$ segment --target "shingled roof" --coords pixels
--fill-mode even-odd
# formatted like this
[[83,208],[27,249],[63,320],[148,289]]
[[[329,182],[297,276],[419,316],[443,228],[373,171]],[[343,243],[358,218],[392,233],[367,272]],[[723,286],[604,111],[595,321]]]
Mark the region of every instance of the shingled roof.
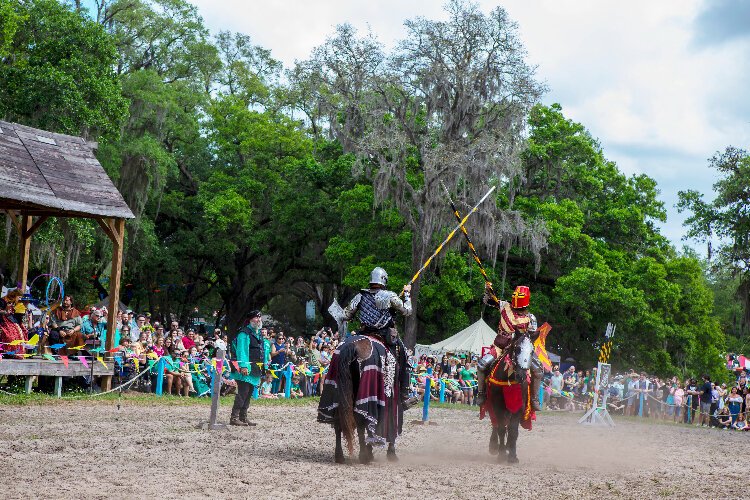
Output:
[[49,215],[53,216],[134,218],[133,214],[120,193],[93,154],[94,145],[79,137],[53,133],[13,123],[0,121],[0,209],[14,209],[30,214]]

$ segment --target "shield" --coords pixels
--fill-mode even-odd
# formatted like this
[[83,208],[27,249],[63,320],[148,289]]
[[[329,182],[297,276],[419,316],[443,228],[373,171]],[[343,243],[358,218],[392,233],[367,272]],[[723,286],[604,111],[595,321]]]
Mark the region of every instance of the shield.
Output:
[[347,323],[344,318],[344,311],[335,297],[332,303],[328,309],[329,314],[332,316],[337,323],[338,327],[338,331],[342,338],[345,338],[347,331]]

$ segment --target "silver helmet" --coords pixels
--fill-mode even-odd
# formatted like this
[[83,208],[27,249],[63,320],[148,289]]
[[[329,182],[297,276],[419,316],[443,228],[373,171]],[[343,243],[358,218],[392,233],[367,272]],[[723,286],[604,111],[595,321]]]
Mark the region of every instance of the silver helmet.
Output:
[[378,284],[383,286],[387,286],[388,278],[388,274],[384,269],[380,267],[375,267],[371,273],[369,284]]

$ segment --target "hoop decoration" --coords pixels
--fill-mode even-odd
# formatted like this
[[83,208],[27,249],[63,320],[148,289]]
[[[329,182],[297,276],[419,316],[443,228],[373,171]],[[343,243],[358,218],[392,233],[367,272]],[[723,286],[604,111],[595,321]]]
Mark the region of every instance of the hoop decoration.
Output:
[[[61,306],[64,296],[64,285],[62,279],[51,274],[41,274],[33,279],[29,285],[29,290],[30,292],[36,280],[42,277],[49,277],[49,280],[45,289],[45,298],[43,303],[44,307],[39,309],[50,312]],[[53,283],[56,283],[59,289],[58,292],[58,297],[51,302],[50,291],[51,293]]]

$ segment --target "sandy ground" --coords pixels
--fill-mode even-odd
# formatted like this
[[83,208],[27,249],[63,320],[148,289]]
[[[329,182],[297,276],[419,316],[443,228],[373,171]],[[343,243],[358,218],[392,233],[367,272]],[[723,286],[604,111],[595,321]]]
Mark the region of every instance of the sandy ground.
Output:
[[[0,462],[3,498],[324,498],[674,498],[742,498],[747,470],[746,460],[736,456],[749,448],[750,434],[620,420],[612,430],[579,426],[573,414],[541,414],[533,432],[521,430],[518,465],[499,464],[488,452],[489,424],[471,410],[433,409],[430,416],[438,425],[424,427],[408,423],[399,444],[400,463],[386,463],[384,451],[376,453],[376,463],[367,466],[333,464],[333,433],[330,427],[315,423],[315,406],[268,406],[251,408],[251,417],[260,424],[254,429],[233,427],[226,431],[201,431],[194,426],[208,416],[208,406],[149,406],[111,402],[64,402],[38,406],[0,406],[0,445],[5,452]],[[410,409],[409,418],[418,418],[419,411]],[[228,419],[228,408],[222,408],[221,417]]]

